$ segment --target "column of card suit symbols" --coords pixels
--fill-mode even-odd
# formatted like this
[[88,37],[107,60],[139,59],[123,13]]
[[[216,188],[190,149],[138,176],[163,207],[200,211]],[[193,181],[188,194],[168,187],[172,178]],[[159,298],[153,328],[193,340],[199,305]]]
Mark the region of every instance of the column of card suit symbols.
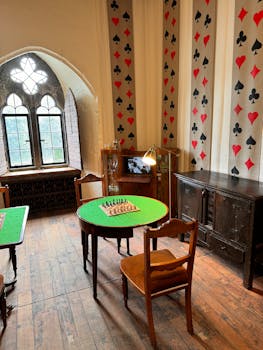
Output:
[[238,176],[258,180],[260,169],[260,157],[262,144],[263,102],[263,51],[262,47],[263,41],[263,2],[246,0],[247,1],[236,1],[235,6],[235,26],[234,33],[233,54],[232,97],[230,127],[229,156],[229,161],[228,168],[231,175]]
[[136,119],[135,96],[134,52],[133,37],[132,0],[107,0],[108,10],[109,35],[112,77],[113,105],[114,124],[115,132],[115,137],[119,142],[122,148],[133,150],[136,149],[137,140],[136,137]]
[[177,130],[178,108],[178,92],[179,52],[179,0],[164,0],[163,7],[163,58],[162,65],[163,63],[162,102],[162,147],[175,148],[177,142],[176,138]]
[[216,0],[195,0],[193,3],[193,9],[192,62],[191,105],[190,141],[191,156],[190,159],[192,170],[209,169],[211,156],[210,154],[211,148],[212,121],[213,101],[214,67],[216,20]]

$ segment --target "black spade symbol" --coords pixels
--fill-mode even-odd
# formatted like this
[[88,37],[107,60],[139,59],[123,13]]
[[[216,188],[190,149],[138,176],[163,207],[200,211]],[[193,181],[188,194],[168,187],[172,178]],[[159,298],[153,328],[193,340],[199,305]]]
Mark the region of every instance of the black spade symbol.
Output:
[[256,99],[257,101],[260,96],[259,92],[258,94],[255,88],[254,87],[251,91],[251,94],[249,95],[249,99],[253,105],[253,102],[254,104]]
[[196,12],[195,19],[196,20],[194,21],[199,22],[200,17],[201,19],[201,14],[199,10]]
[[126,109],[130,112],[131,112],[135,109],[134,108],[130,103]]
[[240,89],[241,91],[244,87],[244,86],[238,79],[238,82],[236,84],[234,89],[235,89],[236,92],[237,90],[237,94],[240,94]]
[[123,15],[123,19],[126,21],[128,21],[130,18],[130,16],[126,11]]
[[242,129],[239,125],[239,123],[235,123],[235,127],[233,128],[233,132],[235,135],[236,136],[242,132]]
[[252,147],[250,146],[254,146],[256,143],[256,142],[251,135],[246,141],[246,143],[249,147],[247,148],[251,149]]
[[253,45],[252,46],[251,50],[254,52],[254,56],[255,55],[259,52],[256,52],[260,49],[261,49],[262,46],[261,42],[260,42],[256,39]]
[[231,170],[231,173],[234,175],[239,175],[239,171],[236,167],[235,165]]
[[116,102],[118,105],[122,105],[120,104],[124,101],[120,98],[122,97],[118,97],[116,100]]
[[132,138],[130,139],[134,138],[134,135],[131,131],[128,136],[128,138]]
[[201,142],[204,143],[205,140],[206,142],[206,136],[202,133],[200,137]]
[[113,38],[113,40],[117,45],[120,41],[120,39],[118,35],[116,34]]
[[114,0],[113,2],[112,0],[111,7],[113,10],[119,9],[117,8],[119,7],[118,4],[116,2],[116,0]]
[[198,50],[196,48],[193,56],[193,57],[196,62],[197,60],[200,56],[200,54]]
[[177,1],[175,0],[173,0],[172,5],[171,5],[173,9],[177,4]]
[[192,166],[193,165],[196,165],[197,163],[194,157],[191,161]]
[[166,122],[163,127],[163,131],[164,129],[166,131],[168,128]]
[[169,33],[166,29],[164,36],[166,40],[167,39],[169,35]]
[[132,77],[131,79],[130,75],[127,75],[125,79],[125,82],[126,80],[129,84],[132,80]]
[[211,22],[211,16],[210,18],[209,14],[207,14],[205,20],[204,25],[207,29],[208,26]]
[[124,48],[124,50],[128,53],[130,53],[132,49],[131,48],[128,42]]
[[206,95],[203,95],[202,102],[201,102],[203,106],[204,107],[208,102],[208,98],[207,100]]
[[174,34],[172,36],[171,42],[173,45],[176,41],[176,38]]
[[122,125],[121,123],[117,129],[118,132],[121,133],[125,130],[124,129]]
[[198,129],[198,128],[195,122],[194,121],[192,128],[193,133],[195,133]]
[[170,108],[173,109],[174,109],[175,106],[173,101],[171,101]]
[[195,88],[193,92],[193,95],[195,99],[197,99],[195,98],[199,95],[199,91]]
[[169,67],[166,61],[164,65],[164,70],[167,70]]
[[163,100],[166,101],[168,101],[168,99],[167,95],[165,95]]
[[209,62],[210,61],[206,58],[208,57],[205,57],[202,63],[203,66],[205,67]]
[[172,69],[171,73],[170,74],[171,77],[174,77],[175,73],[176,72]]
[[169,136],[170,139],[173,139],[174,137],[173,133],[170,133]]
[[242,42],[243,43],[245,42],[247,38],[243,31],[240,31],[239,35],[236,41],[237,45],[242,46]]

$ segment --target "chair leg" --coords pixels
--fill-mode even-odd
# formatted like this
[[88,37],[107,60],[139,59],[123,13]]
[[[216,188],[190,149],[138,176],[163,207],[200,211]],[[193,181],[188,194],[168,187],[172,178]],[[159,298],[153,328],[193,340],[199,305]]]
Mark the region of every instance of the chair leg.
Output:
[[7,317],[6,302],[5,293],[3,290],[0,297],[0,307],[1,315],[3,322],[4,328],[6,328],[7,322]]
[[117,238],[117,242],[118,252],[120,254],[121,240],[121,238]]
[[128,306],[128,284],[126,276],[122,273],[122,288],[123,292],[124,304],[127,309]]
[[150,338],[153,348],[156,348],[156,337],[155,333],[153,317],[152,310],[152,303],[151,296],[149,295],[145,295],[146,307],[148,323]]
[[86,272],[87,270],[86,264],[88,253],[89,248],[88,243],[88,234],[83,231],[81,231],[82,248],[83,254],[83,267]]
[[188,331],[192,336],[194,332],[193,331],[192,315],[191,302],[191,286],[187,287],[186,286],[185,293],[185,310],[186,314],[187,328]]

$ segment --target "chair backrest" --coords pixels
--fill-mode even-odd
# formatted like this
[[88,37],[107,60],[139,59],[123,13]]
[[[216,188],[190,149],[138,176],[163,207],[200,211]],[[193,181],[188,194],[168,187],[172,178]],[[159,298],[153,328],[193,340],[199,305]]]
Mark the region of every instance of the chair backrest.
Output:
[[9,186],[7,185],[3,186],[0,186],[0,193],[4,194],[3,195],[4,206],[6,207],[10,207],[10,201]]
[[76,197],[77,207],[78,207],[87,202],[93,199],[95,199],[94,197],[88,198],[85,197],[84,199],[82,196],[82,191],[83,193],[82,185],[89,183],[100,182],[101,182],[102,190],[102,196],[106,195],[105,194],[105,189],[104,176],[100,177],[96,176],[95,174],[89,173],[80,178],[74,178],[74,184]]
[[[144,258],[145,284],[146,288],[150,289],[151,279],[151,275],[153,271],[161,271],[174,270],[184,264],[188,265],[185,267],[187,271],[188,285],[191,285],[193,268],[196,246],[198,230],[198,222],[194,220],[190,222],[185,222],[179,219],[172,219],[164,223],[157,228],[147,228],[144,232]],[[190,235],[189,239],[189,243],[188,252],[182,256],[165,262],[160,261],[152,262],[150,259],[150,243],[152,238],[169,237],[176,237],[184,233],[184,234],[188,233]],[[175,288],[178,289],[178,286]]]

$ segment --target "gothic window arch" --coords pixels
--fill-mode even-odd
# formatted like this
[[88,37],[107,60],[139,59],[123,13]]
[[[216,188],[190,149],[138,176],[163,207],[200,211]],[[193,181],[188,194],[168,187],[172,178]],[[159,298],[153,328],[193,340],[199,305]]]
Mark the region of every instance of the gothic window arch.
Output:
[[[52,167],[62,167],[70,165],[81,169],[77,114],[75,106],[67,106],[75,102],[72,94],[69,103],[70,90],[66,95],[66,101],[59,81],[52,70],[40,57],[33,53],[29,53],[18,57],[4,64],[0,68],[0,101],[1,115],[0,136],[0,154],[3,148],[8,170],[37,169]],[[4,173],[4,160],[0,156],[0,173]],[[74,154],[74,165],[71,164],[71,154]],[[76,126],[72,135],[72,125]],[[74,149],[72,150],[71,144],[74,144]],[[68,130],[69,123],[71,130]]]

